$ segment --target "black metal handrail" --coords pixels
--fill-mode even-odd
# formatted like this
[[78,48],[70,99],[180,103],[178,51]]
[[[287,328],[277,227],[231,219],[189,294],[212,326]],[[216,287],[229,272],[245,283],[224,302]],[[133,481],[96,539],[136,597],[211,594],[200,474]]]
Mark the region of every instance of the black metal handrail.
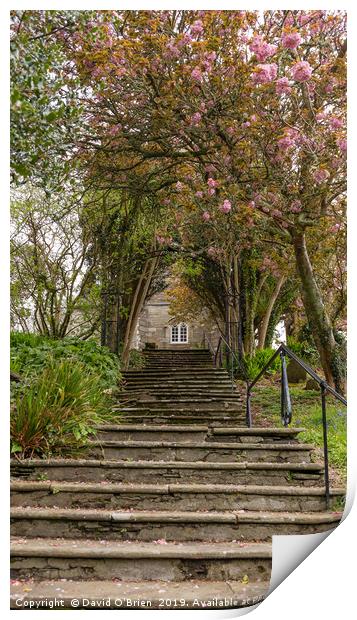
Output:
[[258,375],[251,382],[247,381],[246,410],[246,420],[248,428],[252,426],[251,407],[251,393],[253,388],[259,380],[262,377],[278,356],[280,356],[282,367],[281,390],[281,416],[284,426],[288,426],[292,420],[292,409],[288,381],[286,365],[286,356],[298,364],[319,384],[321,393],[321,401],[323,436],[324,468],[325,491],[327,510],[330,505],[329,461],[328,456],[328,435],[326,409],[326,394],[329,392],[342,403],[347,407],[347,400],[333,388],[323,379],[307,364],[297,356],[284,344],[280,344],[277,350],[268,361]]

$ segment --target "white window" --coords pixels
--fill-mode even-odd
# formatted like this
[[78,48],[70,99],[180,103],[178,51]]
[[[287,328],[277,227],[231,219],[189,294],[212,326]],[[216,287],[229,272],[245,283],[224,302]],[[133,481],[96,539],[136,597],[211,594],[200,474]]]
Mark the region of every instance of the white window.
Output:
[[183,323],[180,324],[171,326],[171,337],[170,342],[173,344],[178,344],[187,343],[188,341],[188,329],[187,324]]

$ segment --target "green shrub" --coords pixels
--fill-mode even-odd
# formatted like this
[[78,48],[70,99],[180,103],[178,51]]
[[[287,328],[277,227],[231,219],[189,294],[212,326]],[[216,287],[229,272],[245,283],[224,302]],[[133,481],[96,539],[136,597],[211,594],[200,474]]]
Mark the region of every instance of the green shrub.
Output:
[[97,376],[100,383],[104,388],[110,388],[116,386],[120,377],[119,372],[120,368],[119,359],[115,354],[111,353],[107,347],[101,347],[93,338],[83,341],[77,338],[67,338],[56,340],[34,334],[12,333],[10,338],[11,352],[11,370],[18,373],[26,378],[36,377],[49,365],[56,360],[69,360],[82,363],[86,368],[86,372],[91,372]]
[[142,352],[135,349],[131,349],[130,351],[129,360],[129,368],[132,369],[142,369],[145,365],[146,361],[145,357]]
[[287,347],[300,358],[304,361],[311,365],[315,367],[319,365],[319,355],[317,350],[315,346],[306,340],[302,341],[298,341],[291,337],[287,337]]
[[93,373],[89,373],[87,367],[82,363],[69,360],[51,360],[40,375],[27,386],[17,393],[12,407],[10,424],[11,428],[11,452],[20,454],[23,458],[37,456],[41,456],[74,452],[85,445],[88,435],[93,432],[93,426],[110,418],[108,397],[103,391],[100,379]]
[[[270,359],[274,354],[276,350],[271,348],[266,348],[257,351],[253,357],[249,357],[247,356],[244,358],[245,370],[248,379],[252,381],[261,371]],[[281,366],[280,357],[278,356],[270,366],[267,370],[267,374],[270,375],[274,374],[280,370]]]

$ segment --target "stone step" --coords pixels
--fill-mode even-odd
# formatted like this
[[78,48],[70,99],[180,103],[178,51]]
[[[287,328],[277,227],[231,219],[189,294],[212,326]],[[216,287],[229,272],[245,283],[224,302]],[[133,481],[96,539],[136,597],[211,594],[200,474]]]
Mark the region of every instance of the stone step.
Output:
[[45,539],[32,539],[14,538],[11,545],[11,575],[12,579],[31,578],[37,581],[42,579],[109,580],[131,581],[135,580],[156,581],[185,581],[189,579],[210,580],[242,580],[245,575],[249,575],[250,580],[260,579],[266,581],[270,579],[271,567],[271,545],[266,543],[252,543],[242,546],[236,543],[204,543],[200,542],[159,544],[154,542],[102,541],[53,538]]
[[115,407],[113,407],[113,411],[118,410],[122,411],[131,401],[136,408],[145,411],[159,408],[170,411],[187,410],[185,411],[200,410],[208,413],[211,411],[242,411],[243,404],[239,398],[225,399],[214,398],[208,399],[186,398],[188,399],[180,398],[166,399],[162,398],[158,399],[154,397],[148,398],[144,396],[134,399],[127,395],[127,399],[124,403],[124,400]]
[[[216,408],[212,407],[208,409],[200,408],[193,406],[189,408],[186,406],[184,407],[176,406],[171,410],[166,407],[164,409],[161,402],[150,401],[152,406],[146,410],[141,407],[138,407],[134,405],[118,405],[112,408],[112,412],[117,412],[124,415],[125,414],[135,415],[136,413],[141,416],[145,414],[148,418],[151,414],[154,418],[158,415],[172,416],[173,415],[183,415],[188,418],[191,415],[205,419],[206,415],[208,419],[217,415],[221,418],[223,413],[221,408]],[[237,411],[232,411],[228,410],[226,414],[234,420],[237,416]],[[238,417],[243,417],[243,408],[238,413]]]
[[[200,399],[201,401],[214,400],[234,402],[238,401],[241,403],[242,399],[240,394],[234,390],[228,389],[227,388],[217,389],[213,387],[202,390],[187,388],[183,390],[180,388],[167,388],[163,387],[159,389],[151,387],[141,389],[136,387],[132,389],[126,389],[122,392],[118,394],[118,400],[124,399],[122,400],[137,398],[144,400],[149,398],[160,401],[181,402],[183,399],[185,403],[189,399]],[[185,398],[181,398],[183,394]]]
[[[139,390],[149,389],[162,390],[166,389],[175,390],[187,390],[194,391],[196,390],[200,392],[204,391],[204,389],[209,388],[212,390],[224,390],[230,392],[232,391],[232,385],[229,380],[219,381],[214,380],[205,382],[197,380],[194,382],[188,382],[184,381],[173,383],[175,382],[170,382],[165,379],[161,380],[158,382],[154,382],[150,379],[139,381],[136,382],[130,381],[119,387],[124,391],[128,389],[132,390],[135,389]],[[234,392],[237,393],[237,391],[234,387]]]
[[55,508],[22,507],[11,509],[11,535],[32,538],[51,538],[88,539],[104,541],[119,541],[146,542],[158,540],[183,543],[212,542],[250,541],[255,540],[270,542],[273,535],[310,534],[334,529],[339,523],[343,513],[319,512],[270,512],[248,511],[230,512],[162,511],[136,510],[124,511],[113,508],[109,510]]
[[227,462],[221,463],[197,461],[193,462],[131,461],[111,461],[87,459],[53,459],[28,459],[20,461],[16,459],[11,460],[11,475],[13,479],[85,482],[107,482],[144,483],[155,484],[158,480],[163,483],[183,482],[194,482],[212,484],[221,483],[225,484],[260,485],[319,486],[323,486],[323,465],[318,463]]
[[151,441],[101,441],[93,440],[88,442],[87,454],[95,458],[130,460],[138,460],[191,461],[195,460],[217,462],[246,461],[293,462],[309,462],[312,445],[299,443],[284,443],[279,444],[269,443],[239,443],[227,442],[223,443],[215,442],[198,442],[189,444],[177,441],[163,441],[159,442]]
[[170,357],[175,355],[178,357],[195,357],[199,356],[204,355],[211,357],[211,353],[209,349],[178,349],[174,347],[169,348],[171,349],[143,349],[142,353],[146,357],[155,357],[158,355]]
[[73,600],[78,601],[77,609],[111,609],[115,610],[128,609],[148,609],[189,610],[243,608],[261,602],[267,596],[271,582],[259,580],[245,584],[240,581],[228,581],[196,580],[191,579],[182,582],[150,581],[128,581],[124,582],[98,581],[47,580],[40,583],[21,581],[11,585],[10,609],[42,609],[45,600],[48,608],[73,609]]
[[197,415],[189,415],[165,413],[157,414],[152,414],[144,412],[132,414],[128,413],[124,413],[120,415],[120,419],[125,423],[136,424],[141,421],[143,425],[147,424],[156,425],[154,424],[179,425],[186,425],[186,427],[204,422],[208,423],[208,425],[213,425],[217,426],[226,424],[231,425],[232,423],[243,424],[245,420],[243,416],[238,414],[235,416],[233,411],[230,416],[224,415],[222,411],[220,417],[218,414],[212,415],[200,415],[198,412]]
[[198,379],[221,378],[225,379],[229,376],[226,370],[217,369],[213,367],[200,369],[201,368],[189,369],[185,370],[181,369],[174,371],[167,367],[158,373],[155,369],[144,368],[140,370],[135,369],[124,371],[122,371],[122,376],[126,379],[136,379],[153,377],[162,378],[167,377],[178,380],[187,378]]
[[[303,488],[284,486],[191,483],[187,484],[174,483],[170,484],[104,483],[49,481],[13,481],[11,485],[11,502],[13,507],[45,507],[142,510],[179,511],[227,510],[274,511],[299,511],[304,512],[321,511],[325,510],[325,488],[307,487]],[[344,489],[331,490],[331,496],[340,500],[344,495]]]
[[[122,386],[123,391],[130,390],[141,390],[170,391],[179,391],[184,390],[201,392],[207,389],[211,391],[223,392],[227,391],[231,393],[232,389],[231,381],[213,381],[201,382],[197,381],[193,382],[184,381],[180,382],[170,382],[165,380],[159,383],[154,383],[150,380],[146,380],[139,382],[128,382]],[[233,392],[237,393],[236,388]]]
[[127,424],[112,424],[98,425],[96,428],[96,436],[98,440],[103,440],[116,441],[120,440],[129,441],[145,440],[154,441],[173,441],[177,440],[187,442],[198,440],[244,442],[252,441],[252,443],[297,441],[296,436],[305,429],[291,428],[256,428],[238,427],[216,428],[214,426],[202,425],[164,425]]

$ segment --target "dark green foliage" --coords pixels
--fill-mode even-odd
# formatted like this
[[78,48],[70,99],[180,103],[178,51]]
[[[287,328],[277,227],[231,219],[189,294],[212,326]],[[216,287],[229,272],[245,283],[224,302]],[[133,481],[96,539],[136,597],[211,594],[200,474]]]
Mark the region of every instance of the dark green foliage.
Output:
[[11,452],[18,454],[22,457],[45,456],[74,453],[86,444],[87,437],[93,432],[93,426],[110,418],[110,400],[103,389],[100,379],[93,369],[90,373],[86,365],[72,359],[59,360],[53,358],[45,366],[43,371],[27,385],[17,390],[11,410]]
[[306,340],[298,341],[291,337],[288,336],[287,343],[288,348],[300,358],[304,361],[315,367],[319,365],[319,356],[316,348],[314,344],[310,340]]
[[116,386],[120,377],[119,358],[110,352],[106,347],[102,347],[93,339],[83,341],[77,338],[67,338],[56,340],[34,334],[12,333],[10,342],[11,346],[11,369],[26,378],[30,379],[36,376],[54,361],[65,360],[82,363],[88,373],[92,373],[96,375],[102,388],[110,388]]
[[[245,367],[245,371],[248,379],[252,381],[261,371],[270,359],[274,354],[276,350],[271,348],[266,348],[257,351],[253,357],[245,356],[244,361]],[[280,370],[281,366],[280,357],[278,356],[274,361],[267,371],[268,375],[274,374]]]

